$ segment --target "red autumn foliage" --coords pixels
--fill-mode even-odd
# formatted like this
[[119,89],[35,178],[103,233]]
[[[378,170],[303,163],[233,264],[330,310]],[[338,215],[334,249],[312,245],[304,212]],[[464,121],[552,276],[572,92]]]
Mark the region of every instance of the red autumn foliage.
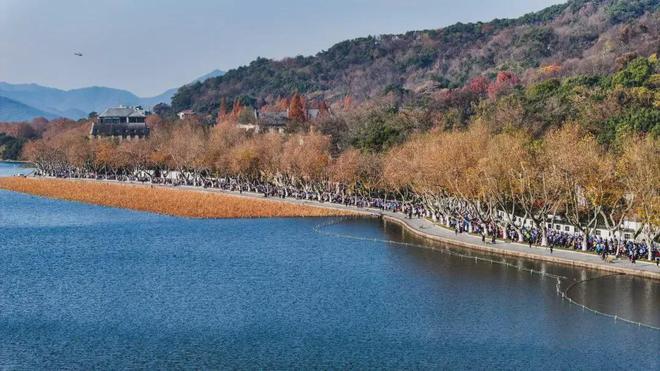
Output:
[[231,114],[232,118],[237,118],[240,114],[243,109],[243,108],[239,99],[237,98],[235,98]]
[[519,79],[514,73],[506,71],[500,71],[497,75],[495,82],[492,82],[488,87],[488,94],[490,98],[495,98],[509,91],[520,83]]
[[298,93],[295,93],[291,99],[289,107],[288,118],[291,120],[299,122],[305,122],[305,113],[303,104],[303,100]]
[[476,95],[483,95],[487,93],[490,82],[485,76],[477,76],[470,81],[467,86],[468,91]]
[[353,106],[353,100],[352,96],[348,95],[344,97],[343,102],[343,110],[346,111],[350,111]]
[[217,123],[221,123],[221,122],[225,121],[227,112],[226,98],[222,97],[220,104],[220,105],[217,118]]
[[328,105],[325,100],[321,100],[318,104],[319,113],[319,117],[327,117],[329,114],[330,113]]

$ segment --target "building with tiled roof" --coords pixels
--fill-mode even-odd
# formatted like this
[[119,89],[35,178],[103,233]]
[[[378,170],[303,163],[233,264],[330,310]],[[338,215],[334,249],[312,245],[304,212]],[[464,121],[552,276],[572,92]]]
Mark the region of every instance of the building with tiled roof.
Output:
[[107,109],[99,115],[96,122],[94,122],[90,131],[90,137],[95,138],[101,138],[106,137],[122,139],[139,139],[147,137],[149,133],[149,129],[146,124],[146,118],[149,112],[142,109],[142,107],[130,107],[120,106]]

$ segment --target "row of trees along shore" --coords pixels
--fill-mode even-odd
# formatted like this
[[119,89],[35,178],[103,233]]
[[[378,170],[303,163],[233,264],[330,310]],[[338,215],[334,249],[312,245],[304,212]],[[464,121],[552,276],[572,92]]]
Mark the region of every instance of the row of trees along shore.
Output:
[[495,221],[499,210],[507,215],[498,224],[520,227],[507,217],[515,215],[529,219],[542,232],[542,244],[546,245],[548,215],[561,216],[585,235],[591,235],[597,225],[613,232],[621,229],[625,218],[634,218],[644,225],[642,233],[651,241],[658,239],[660,222],[660,146],[655,135],[632,134],[612,146],[605,147],[580,125],[572,122],[551,130],[540,137],[533,137],[523,130],[510,129],[494,132],[481,122],[475,122],[467,128],[447,131],[435,130],[413,135],[404,142],[379,153],[349,148],[338,153],[332,150],[331,138],[314,130],[283,135],[274,133],[256,134],[245,132],[229,122],[210,127],[187,121],[170,123],[159,120],[147,140],[88,139],[85,127],[78,127],[30,142],[24,147],[24,157],[33,162],[42,174],[61,177],[92,177],[122,180],[133,179],[140,173],[148,182],[167,182],[168,174],[180,174],[179,183],[193,185],[216,186],[221,178],[229,178],[241,183],[266,185],[283,189],[297,189],[319,195],[323,192],[332,192],[345,197],[379,197],[423,205],[429,217],[444,224],[458,212],[487,224]]

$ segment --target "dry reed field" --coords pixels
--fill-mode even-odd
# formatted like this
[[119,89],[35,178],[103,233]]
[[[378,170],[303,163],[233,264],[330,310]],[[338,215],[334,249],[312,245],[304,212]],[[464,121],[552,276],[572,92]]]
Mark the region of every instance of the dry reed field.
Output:
[[98,205],[130,209],[191,218],[246,218],[269,217],[317,217],[358,215],[354,212],[314,206],[293,204],[288,202],[237,196],[225,194],[192,190],[172,189],[162,187],[124,184],[114,184],[89,181],[37,178],[7,177],[0,179],[0,189],[4,189],[38,196],[82,202]]

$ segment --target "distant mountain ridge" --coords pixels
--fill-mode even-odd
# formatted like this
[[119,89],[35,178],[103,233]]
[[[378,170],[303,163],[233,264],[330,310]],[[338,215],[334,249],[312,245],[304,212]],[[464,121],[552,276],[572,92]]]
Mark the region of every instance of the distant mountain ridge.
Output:
[[[159,95],[152,97],[139,97],[130,91],[112,88],[95,86],[69,90],[65,90],[33,84],[12,84],[0,81],[0,96],[5,98],[0,104],[0,121],[27,121],[39,116],[48,118],[63,117],[74,119],[85,117],[92,111],[100,112],[109,107],[120,105],[141,105],[147,107],[152,107],[160,102],[169,104],[177,89],[170,89]],[[219,70],[215,70],[205,75],[200,77],[192,82],[203,81],[209,78],[220,76],[225,72]]]
[[52,119],[58,117],[51,113],[45,112],[11,99],[0,96],[0,121],[5,121],[9,122],[18,121],[25,121],[27,117],[33,118],[36,117],[44,117],[48,119]]

